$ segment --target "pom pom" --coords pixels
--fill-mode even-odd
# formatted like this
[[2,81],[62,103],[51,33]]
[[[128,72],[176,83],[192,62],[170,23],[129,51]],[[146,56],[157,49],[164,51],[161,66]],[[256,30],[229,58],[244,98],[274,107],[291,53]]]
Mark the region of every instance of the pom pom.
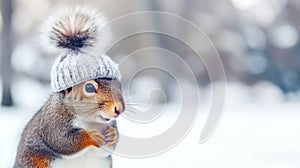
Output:
[[47,19],[44,23],[41,28],[42,34],[42,43],[47,51],[52,53],[59,54],[64,54],[68,52],[73,52],[77,53],[81,52],[90,53],[92,52],[98,55],[100,51],[100,55],[104,54],[104,50],[108,47],[111,37],[111,33],[109,28],[105,17],[97,12],[91,8],[86,6],[82,7],[77,6],[67,10],[63,10],[59,12],[55,15]]

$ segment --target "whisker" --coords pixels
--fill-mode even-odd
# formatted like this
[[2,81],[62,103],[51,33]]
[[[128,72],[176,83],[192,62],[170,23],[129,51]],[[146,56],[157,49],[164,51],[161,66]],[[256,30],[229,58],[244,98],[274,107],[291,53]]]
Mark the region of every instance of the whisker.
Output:
[[141,106],[137,106],[131,105],[133,106],[129,105],[125,107],[127,108],[125,109],[130,109],[138,111],[138,110],[142,110],[139,108],[147,108],[147,109],[151,107],[152,106],[143,106],[145,107]]
[[94,107],[96,108],[89,109],[88,112],[87,110],[83,116],[85,118],[89,116],[91,114],[100,109],[98,108]]
[[[127,115],[127,116],[132,115],[132,114],[140,117],[144,119],[145,117],[145,116],[137,112],[133,111],[126,111],[126,113],[124,113],[125,117]],[[126,114],[126,115],[125,115],[125,114]]]
[[147,105],[134,105],[128,104],[130,105],[125,105],[126,107],[126,109],[140,110],[144,110],[149,109],[153,106]]
[[127,114],[126,117],[129,118],[133,118],[146,119],[146,117],[132,113],[133,114]]
[[151,101],[136,100],[125,100],[126,103],[147,103]]
[[130,109],[126,109],[125,111],[136,113],[141,114],[142,115],[146,113],[142,111],[137,109],[131,108],[133,109],[128,108]]
[[125,96],[123,97],[125,100],[129,100],[136,101],[145,100],[145,96]]
[[125,103],[125,105],[142,105],[146,106],[147,104],[134,103]]
[[131,95],[134,94],[132,95],[136,94],[135,95],[141,91],[133,90],[128,91],[130,92],[126,92],[125,91],[126,95]]
[[131,99],[135,100],[133,99],[137,100],[145,97],[146,96],[139,96],[141,95],[137,96],[133,96],[131,95],[129,96],[130,95],[126,95],[122,97],[128,100],[129,99],[130,100]]

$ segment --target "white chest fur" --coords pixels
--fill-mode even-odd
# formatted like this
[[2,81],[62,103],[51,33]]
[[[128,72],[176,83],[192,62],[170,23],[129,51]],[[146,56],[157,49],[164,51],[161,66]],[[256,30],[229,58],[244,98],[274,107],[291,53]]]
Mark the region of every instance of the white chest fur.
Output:
[[[69,156],[64,156],[60,159],[56,160],[51,166],[53,168],[110,168],[111,166],[111,157],[112,149],[109,149],[105,146],[99,148],[93,147],[89,147],[73,155]],[[96,129],[102,132],[113,123],[107,124],[92,124],[79,122],[79,120],[75,120],[73,124],[75,127],[79,127],[85,129]]]
[[111,163],[110,156],[111,153],[102,147],[100,148],[93,147],[89,147],[71,156],[65,156],[61,159],[55,161],[52,166],[54,168],[102,168],[109,168]]

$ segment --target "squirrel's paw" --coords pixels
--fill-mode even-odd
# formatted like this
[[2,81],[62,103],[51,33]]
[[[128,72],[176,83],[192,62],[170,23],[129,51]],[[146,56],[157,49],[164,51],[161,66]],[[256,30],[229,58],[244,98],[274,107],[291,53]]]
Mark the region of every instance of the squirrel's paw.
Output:
[[86,131],[90,137],[95,143],[96,148],[97,147],[102,147],[100,146],[104,145],[105,141],[105,137],[98,131],[96,130],[86,130]]
[[105,137],[106,143],[108,147],[112,147],[116,145],[118,141],[118,134],[116,129],[112,127],[110,127],[105,133]]

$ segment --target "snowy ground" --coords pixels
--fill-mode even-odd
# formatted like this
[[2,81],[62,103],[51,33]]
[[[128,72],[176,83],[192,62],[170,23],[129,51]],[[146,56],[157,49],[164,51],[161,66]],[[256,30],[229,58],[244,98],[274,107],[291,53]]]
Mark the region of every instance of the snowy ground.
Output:
[[[212,137],[203,144],[198,144],[201,131],[209,108],[209,102],[200,103],[201,108],[200,113],[193,128],[183,141],[169,151],[155,157],[138,159],[129,158],[118,156],[114,156],[114,168],[125,167],[131,168],[138,167],[150,168],[155,167],[167,167],[180,168],[184,167],[195,168],[203,167],[208,168],[231,167],[232,168],[248,167],[263,168],[300,168],[300,115],[299,111],[300,107],[300,101],[298,97],[291,98],[287,101],[281,95],[279,91],[269,86],[261,86],[254,88],[250,88],[235,84],[229,84],[227,91],[226,105],[221,122]],[[21,129],[30,118],[33,110],[27,107],[9,108],[0,107],[0,168],[7,168],[12,166],[18,139],[21,132]],[[120,118],[119,127],[121,133],[133,135],[141,131],[124,118]],[[149,132],[162,127],[161,123],[147,128]],[[176,104],[170,104],[169,109],[176,108]],[[167,111],[169,119],[175,114]],[[39,108],[35,105],[34,109]]]

